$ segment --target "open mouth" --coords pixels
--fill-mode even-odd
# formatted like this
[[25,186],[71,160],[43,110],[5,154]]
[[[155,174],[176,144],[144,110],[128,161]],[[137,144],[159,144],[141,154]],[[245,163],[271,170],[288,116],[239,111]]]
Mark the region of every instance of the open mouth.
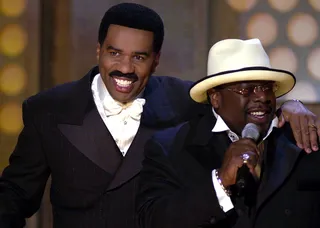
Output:
[[112,77],[113,83],[114,81],[115,89],[119,92],[126,93],[130,93],[132,91],[135,80],[129,80],[126,78]]
[[268,121],[269,121],[269,119],[270,111],[249,111],[248,113],[248,117],[249,117],[251,121],[249,122],[260,123],[264,123]]
[[249,112],[249,115],[255,118],[256,118],[260,119],[265,117],[266,113],[265,111],[256,111],[254,112]]
[[118,86],[123,87],[129,87],[133,82],[133,81],[122,79],[114,78],[115,81]]

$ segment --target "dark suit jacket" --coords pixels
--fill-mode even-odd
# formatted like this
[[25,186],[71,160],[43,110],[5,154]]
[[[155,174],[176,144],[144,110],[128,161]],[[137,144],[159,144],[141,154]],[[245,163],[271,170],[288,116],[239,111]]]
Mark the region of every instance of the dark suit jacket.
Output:
[[10,164],[4,171],[0,181],[0,228],[23,227],[24,219],[38,211],[48,176],[52,175],[51,200],[53,208],[54,227],[63,228],[80,227],[111,228],[135,228],[135,195],[137,191],[137,186],[138,175],[142,166],[144,144],[157,129],[175,125],[197,114],[196,110],[201,112],[204,107],[192,102],[188,95],[190,83],[171,77],[161,77],[151,76],[144,93],[146,101],[139,130],[126,156],[123,158],[112,137],[101,118],[95,106],[91,90],[91,84],[93,77],[99,72],[96,66],[84,77],[80,80],[62,85],[36,95],[25,101],[23,105],[23,113],[24,127],[19,137],[17,145],[10,159]]
[[284,128],[274,130],[266,142],[265,166],[255,205],[249,208],[233,197],[235,208],[225,213],[221,209],[213,186],[211,172],[221,166],[224,153],[231,142],[226,133],[211,133],[215,120],[211,112],[201,117],[176,127],[158,133],[146,143],[145,159],[140,176],[140,192],[138,196],[138,215],[141,228],[174,228],[181,227],[185,228],[208,227],[229,227],[246,228],[250,227],[265,228],[302,228],[306,227],[311,228],[320,227],[320,153],[316,152],[309,155],[295,146],[289,125]]

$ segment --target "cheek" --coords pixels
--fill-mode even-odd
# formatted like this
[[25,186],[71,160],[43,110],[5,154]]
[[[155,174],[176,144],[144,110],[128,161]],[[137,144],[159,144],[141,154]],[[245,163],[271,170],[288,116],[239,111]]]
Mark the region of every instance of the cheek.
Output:
[[142,81],[147,80],[150,75],[151,74],[153,70],[152,65],[152,63],[144,63],[142,64],[136,64],[135,67],[135,72]]
[[247,115],[246,111],[247,109],[248,101],[245,99],[239,98],[241,99],[235,99],[231,104],[233,105],[230,105],[231,109],[230,111],[234,113],[233,114],[241,123],[245,121],[246,121]]
[[109,71],[109,69],[115,66],[116,66],[116,61],[113,60],[107,56],[101,56],[100,59],[99,63],[101,67],[103,67],[105,71]]

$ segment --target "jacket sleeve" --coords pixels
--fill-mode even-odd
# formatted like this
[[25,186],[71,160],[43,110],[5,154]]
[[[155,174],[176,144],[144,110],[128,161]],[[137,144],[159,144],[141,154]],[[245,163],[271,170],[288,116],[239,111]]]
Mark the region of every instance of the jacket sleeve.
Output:
[[43,150],[39,133],[36,128],[34,122],[35,117],[33,112],[29,108],[27,101],[23,102],[23,117],[24,127],[18,138],[17,144],[9,160],[9,165],[4,170],[0,179],[0,228],[8,228],[23,227],[26,218],[31,216],[39,209],[45,186],[50,173],[48,168]]
[[204,176],[191,186],[183,181],[181,179],[170,161],[167,148],[152,139],[146,144],[145,151],[145,159],[143,163],[143,168],[140,175],[140,187],[137,199],[139,224],[143,228],[160,228],[164,227],[168,228],[185,227],[183,228],[204,227],[214,224],[218,221],[223,219],[227,216],[220,207],[214,189],[212,181],[211,174]]

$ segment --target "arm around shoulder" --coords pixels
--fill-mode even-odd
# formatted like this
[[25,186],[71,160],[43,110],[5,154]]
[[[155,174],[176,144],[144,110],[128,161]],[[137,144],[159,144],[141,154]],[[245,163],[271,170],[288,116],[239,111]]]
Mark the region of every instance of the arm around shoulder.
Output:
[[19,136],[17,144],[9,160],[9,165],[4,170],[0,179],[0,228],[8,228],[23,227],[26,218],[31,216],[39,209],[45,186],[50,173],[42,147],[40,137],[34,122],[35,116],[28,104],[26,100],[23,104],[23,117],[24,127]]

